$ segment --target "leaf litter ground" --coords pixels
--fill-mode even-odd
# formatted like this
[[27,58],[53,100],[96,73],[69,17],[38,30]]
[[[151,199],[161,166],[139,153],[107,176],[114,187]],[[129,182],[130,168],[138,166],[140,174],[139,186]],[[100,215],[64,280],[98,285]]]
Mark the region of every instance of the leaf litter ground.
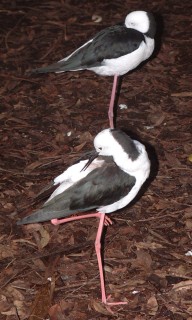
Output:
[[33,76],[25,73],[33,68],[54,62],[67,55],[104,27],[121,22],[127,13],[144,7],[142,1],[65,1],[2,1],[1,3],[1,90],[1,127],[1,160],[0,171],[1,177],[0,230],[0,269],[0,311],[2,319],[45,319],[49,317],[54,320],[67,319],[153,319],[192,319],[192,247],[191,243],[192,225],[191,176],[191,91],[190,48],[191,42],[189,25],[191,21],[190,2],[156,0],[145,5],[145,9],[155,12],[161,17],[161,42],[155,56],[141,68],[124,77],[118,103],[128,107],[117,110],[117,127],[125,130],[148,145],[152,163],[151,178],[143,193],[133,205],[111,215],[115,223],[104,232],[104,263],[107,293],[115,299],[128,301],[127,305],[115,307],[113,316],[100,303],[100,285],[94,243],[98,222],[94,220],[84,220],[56,227],[48,223],[17,227],[16,221],[41,205],[43,200],[38,194],[56,176],[91,148],[94,136],[108,125],[107,113],[112,81],[111,77],[100,77],[88,71],[69,73],[58,75],[52,74]]

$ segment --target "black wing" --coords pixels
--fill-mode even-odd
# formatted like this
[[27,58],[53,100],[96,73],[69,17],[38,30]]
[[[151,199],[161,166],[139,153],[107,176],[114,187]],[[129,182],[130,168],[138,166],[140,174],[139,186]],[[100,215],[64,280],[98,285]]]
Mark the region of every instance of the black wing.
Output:
[[118,167],[114,162],[107,158],[105,165],[96,169],[95,169],[84,178],[63,192],[44,204],[43,208],[18,222],[18,224],[22,224],[46,221],[52,219],[65,217],[76,213],[88,211],[96,208],[114,203],[127,195],[135,183],[135,178],[127,174]]
[[117,26],[112,26],[101,31],[95,36],[91,42],[87,42],[85,46],[79,48],[79,50],[75,51],[68,60],[64,61],[60,61],[49,66],[33,70],[32,72],[36,73],[57,72],[62,72],[95,67],[101,66],[104,59],[113,59],[130,53],[138,49],[142,41],[145,41],[144,35],[140,32],[136,30],[129,28],[129,29],[122,25],[115,25]]
[[88,66],[86,67],[96,66],[100,63],[105,59],[111,59],[118,58],[125,55],[130,53],[138,49],[142,41],[145,41],[143,34],[138,31],[133,29],[129,29],[124,26],[120,25],[116,25],[108,28],[99,32],[93,40],[93,42],[89,44],[89,53],[87,50],[82,60],[82,64]]

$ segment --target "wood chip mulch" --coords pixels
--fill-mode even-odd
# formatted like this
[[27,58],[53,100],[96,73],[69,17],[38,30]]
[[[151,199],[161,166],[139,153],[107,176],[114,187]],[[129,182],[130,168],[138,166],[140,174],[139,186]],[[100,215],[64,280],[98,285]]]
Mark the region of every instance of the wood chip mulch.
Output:
[[[0,308],[1,320],[24,319],[78,320],[111,319],[146,320],[151,319],[192,320],[192,196],[191,179],[192,157],[191,118],[192,114],[191,101],[192,96],[191,75],[191,1],[159,0],[146,2],[129,0],[119,1],[33,0],[2,0],[0,5],[1,45],[0,130],[1,134],[0,155]],[[52,63],[69,54],[103,28],[123,21],[127,13],[139,9],[149,10],[157,14],[158,28],[157,49],[152,59],[133,72],[124,76],[118,103],[128,106],[117,111],[117,127],[123,129],[147,145],[152,163],[151,177],[142,193],[133,204],[111,215],[114,223],[105,230],[103,247],[106,289],[113,299],[127,301],[127,305],[112,307],[113,315],[100,303],[100,284],[94,244],[98,221],[89,219],[55,227],[48,222],[20,227],[15,224],[18,220],[39,207],[43,200],[38,195],[52,179],[75,161],[84,153],[91,149],[94,136],[108,125],[107,112],[113,77],[102,77],[88,71],[59,74],[29,75],[31,69]]]

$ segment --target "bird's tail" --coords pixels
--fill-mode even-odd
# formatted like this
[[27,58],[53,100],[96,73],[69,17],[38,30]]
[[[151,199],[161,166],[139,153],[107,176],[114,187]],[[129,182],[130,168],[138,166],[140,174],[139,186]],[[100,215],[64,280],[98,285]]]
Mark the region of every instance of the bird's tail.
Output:
[[78,212],[74,210],[74,211],[71,210],[67,211],[63,210],[59,211],[50,210],[45,207],[24,218],[17,222],[17,225],[21,225],[35,223],[49,221],[56,218],[64,218],[73,214],[77,213]]
[[53,72],[62,72],[61,69],[61,63],[59,62],[52,64],[46,67],[44,67],[33,69],[29,72],[32,74],[46,73]]

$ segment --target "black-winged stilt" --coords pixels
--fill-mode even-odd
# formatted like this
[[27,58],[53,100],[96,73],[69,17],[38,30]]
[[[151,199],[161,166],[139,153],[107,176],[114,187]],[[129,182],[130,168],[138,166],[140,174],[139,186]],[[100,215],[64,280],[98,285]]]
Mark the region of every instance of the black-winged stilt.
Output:
[[[122,131],[115,129],[105,129],[98,134],[94,140],[94,144],[95,150],[92,154],[91,159],[83,160],[71,166],[59,176],[54,179],[54,184],[57,188],[45,203],[42,208],[31,215],[24,218],[16,223],[19,225],[31,223],[41,222],[49,220],[55,225],[71,221],[92,217],[98,217],[100,220],[95,243],[95,247],[97,256],[100,275],[102,298],[102,302],[108,305],[124,304],[126,302],[109,302],[106,296],[102,263],[101,256],[101,237],[104,224],[108,225],[112,223],[110,218],[106,214],[113,212],[126,206],[134,199],[143,184],[148,177],[150,172],[150,162],[144,145],[137,141],[133,140]],[[92,210],[97,212],[63,218],[77,213],[81,213]]]
[[107,76],[114,76],[113,84],[109,108],[108,114],[109,116],[110,127],[114,129],[114,106],[118,76],[121,76],[134,69],[142,62],[150,57],[154,49],[154,39],[156,28],[156,24],[152,13],[143,11],[133,11],[127,15],[123,25],[115,25],[102,30],[91,39],[69,55],[63,59],[49,66],[32,70],[32,73],[41,73],[54,72],[58,73],[67,71],[90,70],[100,75]]

